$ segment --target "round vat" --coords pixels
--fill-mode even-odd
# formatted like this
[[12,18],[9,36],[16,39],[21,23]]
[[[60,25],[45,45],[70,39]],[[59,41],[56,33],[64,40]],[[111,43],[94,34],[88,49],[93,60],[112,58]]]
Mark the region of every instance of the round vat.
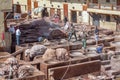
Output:
[[90,46],[86,48],[88,49],[86,50],[92,51],[96,51],[96,47],[94,46]]
[[70,54],[71,57],[86,57],[83,55],[84,54],[79,51],[71,51]]
[[102,38],[104,39],[104,40],[109,42],[110,41],[114,41],[114,38],[112,37],[107,36]]
[[45,61],[45,63],[52,64],[58,63],[58,61],[54,60],[48,60],[50,61]]
[[45,46],[50,46],[52,44],[49,42],[44,43]]
[[112,42],[111,45],[113,46],[120,47],[120,42],[119,41],[117,42]]
[[94,45],[95,44],[95,40],[93,39],[88,39],[87,41],[87,45]]
[[96,53],[91,53],[86,55],[89,57],[93,57],[99,55]]

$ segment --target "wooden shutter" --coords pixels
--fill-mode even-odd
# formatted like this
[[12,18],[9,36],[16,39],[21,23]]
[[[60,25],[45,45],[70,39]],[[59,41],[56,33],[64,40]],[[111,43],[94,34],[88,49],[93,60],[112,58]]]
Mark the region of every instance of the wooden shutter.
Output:
[[16,13],[21,13],[21,7],[18,3],[16,6]]
[[68,17],[68,4],[63,4],[64,12],[64,16]]
[[50,16],[53,16],[55,13],[55,9],[54,8],[50,8]]
[[93,0],[93,3],[98,3],[98,0]]
[[31,11],[31,0],[27,0],[28,11]]
[[35,1],[34,4],[34,8],[37,8],[38,6],[38,1]]
[[61,19],[61,9],[57,9],[57,14],[59,15],[59,19]]

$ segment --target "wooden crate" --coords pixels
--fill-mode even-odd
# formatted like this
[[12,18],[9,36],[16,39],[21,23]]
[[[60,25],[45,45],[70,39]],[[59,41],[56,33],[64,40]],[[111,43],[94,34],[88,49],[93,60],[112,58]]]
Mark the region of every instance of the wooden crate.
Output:
[[58,80],[65,79],[78,76],[91,73],[95,72],[99,72],[101,68],[101,61],[99,60],[93,60],[95,61],[90,61],[82,63],[75,64],[69,65],[58,67],[48,69],[48,77],[49,79],[47,80]]
[[47,80],[48,78],[48,69],[52,68],[57,67],[68,65],[70,64],[68,63],[74,64],[81,63],[94,60],[100,60],[100,55],[99,55],[92,57],[78,58],[74,58],[67,61],[60,61],[56,63],[51,63],[53,64],[43,62],[41,63],[40,64],[40,70],[45,73],[46,77]]

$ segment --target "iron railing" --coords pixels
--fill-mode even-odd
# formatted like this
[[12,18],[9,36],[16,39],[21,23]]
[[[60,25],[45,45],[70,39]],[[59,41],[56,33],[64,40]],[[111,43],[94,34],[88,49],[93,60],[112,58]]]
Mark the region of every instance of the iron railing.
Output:
[[88,8],[100,9],[111,10],[115,10],[120,11],[120,6],[115,6],[111,4],[101,4],[89,3],[88,6]]

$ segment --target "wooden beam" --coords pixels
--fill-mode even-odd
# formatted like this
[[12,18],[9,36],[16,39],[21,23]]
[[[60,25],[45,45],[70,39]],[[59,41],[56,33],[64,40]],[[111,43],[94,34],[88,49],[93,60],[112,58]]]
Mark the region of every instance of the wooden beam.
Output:
[[51,68],[47,71],[49,71],[49,80],[61,80],[62,77],[65,77],[62,79],[65,79],[78,76],[91,73],[95,72],[99,72],[101,68],[101,64],[100,60],[94,60],[96,61],[92,61],[81,63],[71,65],[63,66],[59,67]]

